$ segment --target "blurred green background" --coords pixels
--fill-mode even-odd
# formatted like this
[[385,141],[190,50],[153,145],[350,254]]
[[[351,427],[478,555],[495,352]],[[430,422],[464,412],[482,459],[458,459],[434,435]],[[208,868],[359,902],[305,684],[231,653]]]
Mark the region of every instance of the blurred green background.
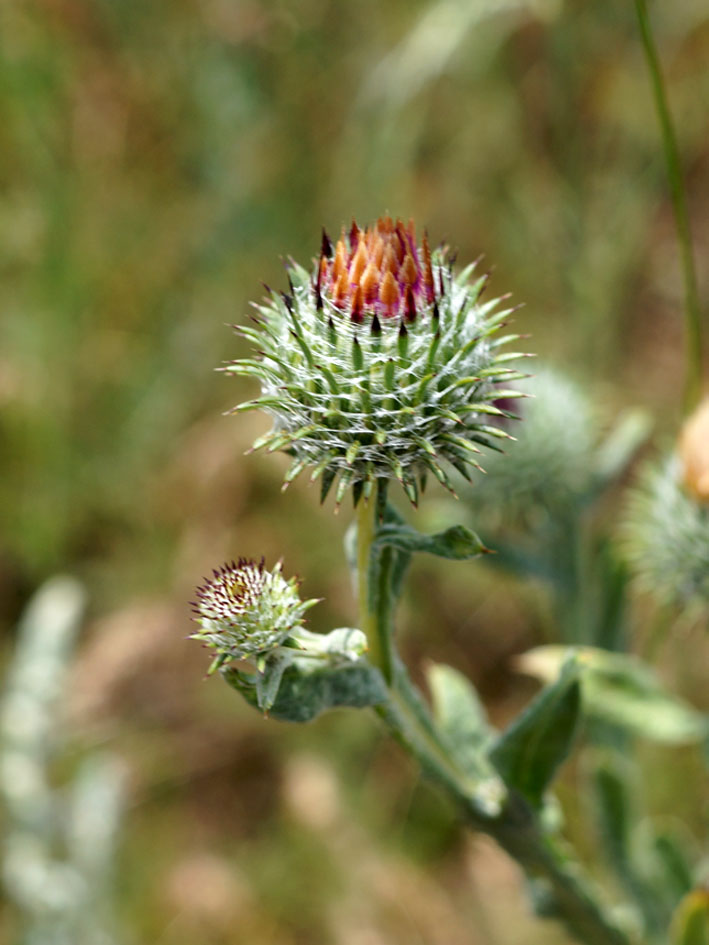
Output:
[[[670,437],[678,421],[682,375],[682,287],[658,131],[631,2],[565,0],[390,0],[266,2],[262,0],[39,0],[0,7],[0,522],[0,616],[3,662],[11,654],[15,621],[30,593],[49,575],[70,572],[86,582],[91,604],[67,704],[68,759],[108,744],[129,764],[130,792],[116,872],[118,923],[126,943],[336,945],[553,943],[565,938],[528,918],[517,873],[490,845],[459,830],[453,813],[364,714],[338,713],[303,728],[264,722],[217,680],[203,681],[208,657],[186,638],[193,584],[227,557],[262,554],[304,577],[304,595],[327,598],[311,615],[314,630],[353,623],[354,603],[339,545],[351,514],[318,507],[317,490],[298,483],[281,495],[282,458],[242,455],[267,418],[220,415],[249,392],[248,385],[211,372],[244,351],[228,326],[243,319],[265,283],[284,287],[283,256],[307,263],[317,252],[321,225],[335,233],[354,216],[364,223],[386,210],[426,225],[433,241],[446,240],[465,262],[484,253],[494,292],[525,303],[517,327],[533,335],[528,347],[588,385],[606,417],[634,403],[648,407]],[[529,599],[476,565],[424,562],[402,615],[408,656],[449,661],[470,673],[498,719],[506,719],[535,687],[509,673],[509,656],[547,638],[543,620],[529,616]],[[704,0],[677,0],[651,8],[680,140],[705,310],[709,282],[709,12]],[[679,788],[682,768],[664,765],[655,790],[658,807]],[[419,515],[422,527],[440,514],[435,493]]]

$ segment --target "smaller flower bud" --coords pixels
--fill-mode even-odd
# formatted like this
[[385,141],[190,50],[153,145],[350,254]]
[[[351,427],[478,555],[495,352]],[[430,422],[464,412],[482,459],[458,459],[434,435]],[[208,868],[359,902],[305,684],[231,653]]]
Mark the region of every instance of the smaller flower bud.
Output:
[[683,482],[689,493],[697,500],[704,503],[709,503],[709,398],[706,398],[684,424],[678,442],[678,452],[682,469]]
[[197,589],[197,596],[193,606],[199,630],[190,636],[216,651],[216,656],[209,673],[232,660],[244,659],[256,661],[280,647],[289,645],[292,635],[304,626],[304,613],[316,603],[316,599],[302,601],[299,595],[297,578],[286,580],[281,573],[281,561],[270,571],[265,568],[263,559],[259,562],[240,558],[238,563],[232,562],[213,572],[213,578]]

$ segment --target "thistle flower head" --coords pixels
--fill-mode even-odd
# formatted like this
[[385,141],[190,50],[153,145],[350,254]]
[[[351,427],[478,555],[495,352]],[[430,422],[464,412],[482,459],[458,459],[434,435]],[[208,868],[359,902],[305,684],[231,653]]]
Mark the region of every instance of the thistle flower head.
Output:
[[290,293],[272,294],[257,308],[256,326],[239,329],[258,351],[256,357],[227,364],[225,371],[259,378],[262,396],[234,408],[234,412],[262,408],[274,417],[273,430],[255,442],[253,449],[284,450],[293,457],[283,488],[308,467],[313,481],[321,477],[323,500],[335,482],[337,504],[351,485],[355,501],[370,495],[376,485],[381,495],[388,480],[396,477],[414,505],[429,473],[452,490],[446,465],[452,465],[467,477],[483,447],[499,448],[497,441],[511,437],[505,429],[489,424],[489,416],[512,416],[493,401],[517,393],[498,386],[523,376],[507,365],[521,354],[499,352],[500,345],[517,337],[492,338],[511,310],[495,311],[499,301],[479,302],[486,277],[473,279],[474,264],[455,276],[445,248],[431,251],[426,236],[418,243],[414,225],[386,217],[363,229],[354,224],[334,245],[326,234],[311,273],[291,261],[288,268]]
[[354,221],[347,236],[343,233],[334,248],[324,231],[315,284],[316,304],[325,295],[339,308],[348,312],[352,322],[362,323],[366,316],[388,319],[402,318],[410,322],[415,320],[418,313],[434,302],[435,294],[432,258],[426,234],[418,247],[413,219],[406,227],[400,219],[395,224],[390,216],[380,218],[375,225],[361,230]]
[[697,500],[686,488],[686,469],[679,455],[673,453],[660,464],[650,464],[643,470],[637,487],[631,492],[624,531],[627,553],[639,582],[663,602],[705,608],[709,605],[709,505]]
[[589,490],[593,479],[593,454],[598,438],[598,422],[589,399],[571,379],[548,366],[535,370],[535,377],[519,385],[529,399],[523,401],[519,412],[523,419],[516,442],[510,445],[508,457],[493,455],[488,465],[488,475],[479,488],[470,490],[469,498],[478,520],[484,521],[489,529],[503,525],[528,525],[535,521],[546,520],[547,514],[540,516],[540,510],[555,514],[570,506]]
[[304,623],[304,614],[317,600],[301,601],[298,591],[298,582],[294,577],[287,581],[282,575],[279,561],[271,572],[265,568],[263,559],[259,562],[240,558],[238,562],[232,562],[213,572],[213,578],[197,589],[193,608],[199,628],[191,637],[202,641],[217,652],[214,668],[233,659],[255,659],[289,643],[289,639]]

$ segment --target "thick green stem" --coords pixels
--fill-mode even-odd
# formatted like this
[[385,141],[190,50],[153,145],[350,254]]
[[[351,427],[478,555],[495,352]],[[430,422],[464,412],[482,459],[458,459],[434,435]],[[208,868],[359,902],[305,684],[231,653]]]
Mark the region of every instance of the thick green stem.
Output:
[[[367,637],[369,661],[381,671],[387,683],[391,683],[393,675],[391,629],[391,616],[388,612],[389,595],[386,586],[390,578],[391,556],[389,548],[381,553],[382,560],[375,561],[374,539],[376,534],[377,508],[375,502],[363,500],[359,503],[357,515],[357,574],[360,627]],[[378,586],[372,588],[373,580]]]
[[411,681],[405,667],[393,648],[392,597],[390,585],[391,550],[378,547],[376,541],[376,511],[362,502],[359,508],[357,554],[360,625],[369,639],[369,659],[382,671],[389,688],[389,699],[376,709],[395,738],[418,760],[424,770],[444,788],[459,805],[470,825],[492,836],[521,866],[529,878],[536,881],[549,899],[548,915],[564,923],[571,933],[587,945],[629,945],[629,939],[609,920],[573,867],[569,867],[542,831],[535,814],[521,797],[507,793],[500,783],[500,798],[496,804],[472,777],[463,770],[440,735],[426,705]]
[[655,106],[660,126],[663,148],[669,181],[682,265],[685,297],[686,355],[686,373],[684,397],[684,409],[687,414],[695,407],[701,396],[703,358],[701,313],[693,255],[691,231],[685,190],[677,141],[667,100],[662,72],[649,18],[645,0],[634,0],[645,57],[650,75]]
[[530,880],[536,881],[549,900],[547,915],[563,923],[576,938],[587,945],[630,945],[630,939],[609,920],[575,867],[566,864],[563,857],[543,834],[535,815],[523,800],[509,795],[498,814],[486,814],[468,779],[460,774],[454,759],[447,757],[445,749],[432,736],[398,686],[387,705],[380,707],[379,714],[385,721],[396,739],[417,759],[429,776],[435,779],[456,801],[471,826],[491,836],[518,863]]

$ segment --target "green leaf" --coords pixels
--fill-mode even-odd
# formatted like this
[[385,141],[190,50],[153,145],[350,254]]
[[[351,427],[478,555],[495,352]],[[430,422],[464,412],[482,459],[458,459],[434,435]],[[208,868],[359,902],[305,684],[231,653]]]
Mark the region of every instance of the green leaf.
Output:
[[658,931],[666,927],[668,918],[663,906],[663,895],[655,893],[650,882],[649,857],[641,858],[634,853],[634,844],[632,838],[632,825],[637,818],[628,776],[620,761],[610,755],[598,764],[594,773],[594,783],[601,834],[607,856],[617,875],[631,897],[637,905],[644,919],[646,930]]
[[629,848],[631,800],[627,783],[617,766],[607,759],[595,767],[593,780],[595,791],[600,828],[606,851],[617,872],[624,876],[628,871],[631,858]]
[[[633,656],[590,647],[580,647],[575,650],[582,668],[583,711],[587,716],[615,725],[633,734],[669,744],[680,744],[700,741],[707,736],[709,729],[706,718],[702,714],[678,697],[668,693],[651,668]],[[536,648],[518,657],[517,664],[522,671],[545,681],[553,678],[568,652],[566,647],[553,645]]]
[[653,845],[656,860],[661,871],[661,879],[663,887],[675,896],[675,900],[691,891],[693,880],[693,873],[691,863],[691,856],[685,837],[676,831],[665,828],[654,832]]
[[240,669],[232,664],[220,670],[227,683],[243,695],[246,701],[277,719],[296,722],[309,721],[329,709],[339,707],[364,707],[379,704],[387,699],[387,690],[382,675],[363,658],[366,641],[359,629],[339,628],[326,635],[316,634],[300,629],[296,641],[303,649],[282,647],[269,657],[259,671]]
[[388,545],[408,553],[425,552],[452,560],[465,560],[490,551],[476,534],[462,525],[457,525],[430,536],[422,534],[412,527],[396,522],[390,522],[382,525],[377,531],[376,542],[382,545]]
[[431,663],[427,668],[426,678],[431,694],[434,717],[439,731],[450,747],[452,755],[467,772],[474,776],[490,773],[491,769],[486,754],[487,748],[495,733],[489,725],[484,707],[474,687],[462,673],[446,665]]
[[564,665],[556,682],[542,691],[525,710],[494,743],[489,753],[489,757],[507,784],[525,796],[533,806],[540,807],[546,790],[559,767],[569,754],[578,726],[580,707],[580,686],[578,678],[578,668],[574,659],[569,659]]
[[686,896],[680,903],[676,911],[672,924],[672,945],[709,945],[709,891],[705,889],[695,889]]
[[450,755],[456,763],[471,779],[471,791],[479,808],[494,817],[499,812],[507,792],[503,782],[487,754],[487,749],[495,734],[488,722],[485,710],[474,687],[464,675],[449,666],[431,663],[427,669],[427,680],[432,699],[436,737],[447,746]]

